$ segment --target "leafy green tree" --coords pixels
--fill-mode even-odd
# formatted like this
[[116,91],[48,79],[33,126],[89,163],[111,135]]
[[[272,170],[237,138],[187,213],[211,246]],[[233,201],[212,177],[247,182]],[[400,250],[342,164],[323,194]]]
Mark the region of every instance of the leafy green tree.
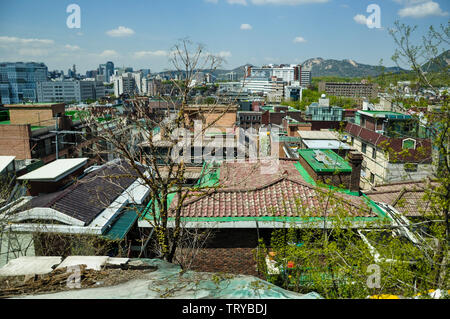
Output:
[[[430,290],[440,289],[444,292],[449,292],[450,286],[448,261],[449,255],[450,158],[450,112],[447,92],[440,92],[433,79],[448,77],[448,66],[443,64],[440,69],[435,67],[433,73],[429,73],[424,70],[425,61],[439,61],[440,53],[449,47],[450,25],[440,27],[439,31],[432,27],[420,43],[413,43],[411,37],[415,28],[396,22],[391,32],[397,47],[393,60],[410,66],[412,71],[407,75],[415,83],[414,90],[426,89],[432,91],[440,98],[438,103],[424,112],[418,120],[432,138],[434,157],[433,163],[435,174],[433,181],[426,186],[420,207],[414,213],[419,214],[418,218],[410,220],[409,224],[398,224],[389,218],[379,219],[356,229],[352,225],[351,215],[340,202],[336,189],[329,187],[322,192],[320,202],[326,202],[328,207],[333,209],[333,216],[327,216],[325,209],[315,212],[325,224],[325,219],[331,224],[326,227],[318,227],[316,223],[307,218],[303,224],[286,224],[286,228],[273,231],[269,247],[263,247],[270,251],[272,262],[280,272],[276,274],[263,267],[269,280],[285,288],[301,292],[315,291],[327,298],[364,298],[375,295],[381,296],[427,297]],[[312,212],[304,209],[300,204],[297,216],[310,217]],[[404,94],[397,94],[393,97],[409,106]],[[378,281],[371,282],[372,270],[378,270]],[[389,75],[396,80],[401,79],[403,75]],[[395,156],[404,156],[409,150],[405,150]],[[425,105],[424,101],[419,101],[411,105]]]

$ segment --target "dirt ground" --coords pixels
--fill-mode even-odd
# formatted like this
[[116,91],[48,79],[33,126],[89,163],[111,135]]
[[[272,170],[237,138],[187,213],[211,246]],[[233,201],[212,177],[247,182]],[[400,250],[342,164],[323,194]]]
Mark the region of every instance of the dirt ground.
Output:
[[[26,276],[0,277],[0,298],[6,298],[20,295],[48,293],[64,291],[78,288],[73,288],[77,283],[74,279],[75,277],[73,272],[67,272],[67,268],[63,268],[44,275]],[[81,265],[79,285],[81,289],[86,288],[112,286],[120,284],[141,277],[145,274],[156,270],[157,268],[135,269],[106,268],[99,271],[86,269],[85,265]]]

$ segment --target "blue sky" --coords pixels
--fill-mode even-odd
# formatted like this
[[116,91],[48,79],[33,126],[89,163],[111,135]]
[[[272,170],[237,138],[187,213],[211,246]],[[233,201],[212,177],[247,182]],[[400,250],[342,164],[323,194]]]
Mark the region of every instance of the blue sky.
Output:
[[[46,63],[50,70],[61,69],[65,71],[75,63],[79,72],[97,68],[98,64],[111,60],[118,66],[131,66],[135,68],[150,68],[153,72],[170,68],[167,54],[179,38],[189,37],[192,41],[204,44],[209,52],[222,56],[227,60],[223,67],[230,69],[248,63],[259,65],[270,63],[300,63],[307,59],[317,57],[339,59],[352,59],[360,63],[377,65],[382,58],[386,66],[394,65],[390,59],[395,49],[393,41],[388,32],[395,20],[419,27],[414,37],[419,38],[432,25],[447,24],[450,16],[450,1],[443,0],[264,0],[96,0],[0,0],[0,61],[36,61]],[[81,7],[81,28],[68,29],[66,22],[68,15],[66,7],[73,2]],[[369,4],[377,4],[381,11],[381,28],[368,28],[363,19],[372,13],[366,11]]]

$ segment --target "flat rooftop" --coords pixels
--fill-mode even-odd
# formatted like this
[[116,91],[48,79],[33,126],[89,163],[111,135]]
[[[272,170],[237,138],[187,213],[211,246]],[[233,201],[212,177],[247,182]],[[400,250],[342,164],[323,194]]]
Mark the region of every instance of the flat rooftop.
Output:
[[65,105],[65,103],[21,103],[19,104],[12,104],[4,105],[4,107],[9,108],[20,108],[24,107],[28,108],[33,107],[45,107],[47,108],[52,106],[61,105]]
[[411,115],[408,115],[396,112],[388,111],[376,111],[364,110],[366,111],[359,110],[358,113],[372,117],[377,118],[381,118],[400,119],[412,119]]
[[336,140],[337,138],[337,134],[336,136],[333,132],[327,131],[297,131],[298,136],[303,139],[320,140]]
[[330,149],[334,150],[341,149],[347,150],[352,148],[349,145],[338,140],[324,140],[319,139],[315,140],[303,140],[303,143],[310,149]]
[[29,173],[18,178],[20,180],[42,181],[45,182],[54,182],[58,181],[72,173],[82,167],[88,162],[88,158],[78,158],[74,159],[60,159],[43,166]]
[[328,172],[330,173],[335,172],[351,172],[352,170],[351,166],[341,157],[337,154],[331,150],[327,149],[301,149],[297,151],[301,157],[309,164],[314,171],[319,173]]
[[[30,125],[30,128],[32,131],[47,127],[49,126],[40,126]],[[11,124],[11,121],[10,120],[6,120],[4,121],[0,121],[0,125],[19,125],[17,124]],[[25,124],[18,124],[21,125],[27,125]]]

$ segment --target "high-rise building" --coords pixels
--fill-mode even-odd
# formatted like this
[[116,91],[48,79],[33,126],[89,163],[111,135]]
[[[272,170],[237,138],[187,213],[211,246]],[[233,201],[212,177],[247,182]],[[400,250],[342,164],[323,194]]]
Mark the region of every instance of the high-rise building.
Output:
[[37,94],[38,102],[42,103],[57,102],[80,102],[92,99],[97,99],[105,96],[105,90],[102,82],[90,81],[69,80],[67,81],[53,81],[37,82]]
[[299,69],[299,74],[298,78],[299,84],[301,87],[308,87],[311,83],[311,71],[309,70],[305,70],[301,65]]
[[143,76],[146,77],[150,75],[151,74],[151,70],[149,69],[141,69],[140,72],[142,72]]
[[302,65],[297,65],[293,64],[289,65],[271,65],[273,64],[261,67],[246,66],[246,78],[253,77],[263,78],[276,77],[284,81],[289,84],[302,86],[303,87],[308,87],[311,83],[311,71],[303,69]]
[[113,77],[114,89],[114,93],[116,97],[118,97],[123,94],[128,94],[133,95],[136,91],[136,86],[135,77],[132,72],[129,72],[125,73],[121,74],[123,75],[115,76]]
[[105,64],[100,64],[97,70],[96,80],[110,83],[111,79],[111,76],[114,75],[114,63],[110,61],[109,61]]
[[37,63],[31,62],[27,63],[19,62],[14,63],[0,63],[0,103],[7,104],[16,104],[25,101],[37,102],[36,89],[36,83],[40,81],[47,81],[48,73],[48,67],[43,63]]

